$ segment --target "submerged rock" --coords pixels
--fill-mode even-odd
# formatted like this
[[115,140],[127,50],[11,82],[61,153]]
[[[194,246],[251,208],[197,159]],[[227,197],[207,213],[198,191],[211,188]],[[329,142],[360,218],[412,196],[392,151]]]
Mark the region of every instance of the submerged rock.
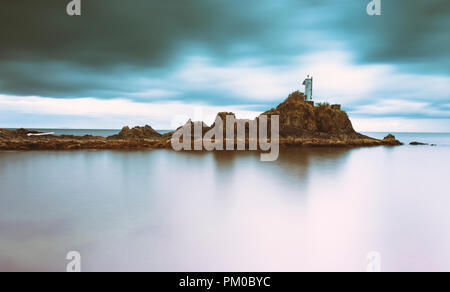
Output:
[[430,144],[426,143],[416,142],[411,142],[410,145],[415,146],[422,146],[420,145],[424,146],[428,146]]

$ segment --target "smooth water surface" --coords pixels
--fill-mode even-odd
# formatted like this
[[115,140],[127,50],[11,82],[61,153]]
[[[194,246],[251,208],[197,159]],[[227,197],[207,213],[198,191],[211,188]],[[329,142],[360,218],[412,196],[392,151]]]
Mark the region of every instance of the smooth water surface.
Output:
[[[82,271],[366,271],[368,252],[377,251],[382,255],[382,269],[386,271],[413,271],[450,270],[450,194],[448,187],[450,156],[450,135],[441,134],[438,147],[418,146],[359,148],[301,148],[284,151],[275,163],[260,162],[258,153],[221,152],[217,153],[177,153],[166,149],[138,152],[90,151],[70,152],[0,152],[0,271],[65,271],[66,254],[73,250],[82,253]],[[423,141],[425,137],[418,135],[413,140]]]

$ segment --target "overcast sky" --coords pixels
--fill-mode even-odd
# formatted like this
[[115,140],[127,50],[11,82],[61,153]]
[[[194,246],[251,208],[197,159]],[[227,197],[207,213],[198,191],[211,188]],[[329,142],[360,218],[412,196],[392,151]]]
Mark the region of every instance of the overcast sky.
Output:
[[382,0],[382,16],[367,16],[366,9],[369,0],[82,0],[82,17],[67,17],[66,6],[70,0],[0,0],[0,127],[20,127],[119,128],[123,126],[149,124],[158,129],[170,129],[190,118],[210,122],[218,111],[233,111],[240,117],[252,117],[280,103],[291,92],[301,88],[302,81],[309,73],[315,77],[314,100],[341,104],[353,120],[355,128],[364,131],[450,131],[450,0]]

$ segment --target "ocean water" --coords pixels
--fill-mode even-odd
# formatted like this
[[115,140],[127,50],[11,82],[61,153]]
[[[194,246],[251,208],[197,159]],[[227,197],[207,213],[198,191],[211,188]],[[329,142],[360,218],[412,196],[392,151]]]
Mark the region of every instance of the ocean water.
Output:
[[[406,144],[413,142],[418,142],[431,144],[435,144],[441,146],[450,146],[450,138],[449,140],[450,133],[399,133],[393,132],[392,134],[396,136],[397,139]],[[374,138],[382,139],[391,133],[385,132],[367,132],[362,134],[364,134]]]
[[450,161],[450,134],[417,134],[397,135],[404,143],[414,141],[436,143],[437,147],[419,146],[357,148],[300,148],[283,151],[276,162],[260,162],[258,153],[219,152],[215,153],[178,153],[168,150],[126,152],[116,151],[44,152],[0,152],[0,271],[65,271],[66,255],[69,251],[81,252],[82,271],[365,271],[369,262],[366,256],[374,250],[381,255],[381,270],[386,271],[450,271],[450,198],[447,180]]

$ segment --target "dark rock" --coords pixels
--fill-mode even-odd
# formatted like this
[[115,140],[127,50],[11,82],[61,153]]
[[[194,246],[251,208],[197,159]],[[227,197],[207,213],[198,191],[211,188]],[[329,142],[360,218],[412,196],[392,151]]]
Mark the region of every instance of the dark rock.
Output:
[[410,145],[414,146],[418,146],[423,145],[423,146],[430,145],[427,143],[415,142],[411,142]]
[[393,146],[403,145],[404,144],[399,141],[398,141],[394,135],[390,134],[386,136],[382,141],[384,145]]
[[31,134],[41,134],[41,132],[28,130],[21,128],[22,129],[10,130],[0,129],[0,139],[4,139],[21,138],[25,138],[29,137],[26,135]]
[[355,137],[359,135],[354,130],[351,122],[347,114],[343,111],[325,104],[321,106],[316,107],[309,103],[305,102],[305,97],[303,93],[297,91],[289,95],[289,97],[275,109],[272,109],[262,114],[268,116],[279,115],[280,119],[280,137],[291,137],[295,138],[307,136],[318,136],[322,133],[329,135],[349,135]]
[[[211,128],[212,127],[208,127],[204,122],[199,122],[201,121],[193,122],[190,118],[186,123],[185,125],[179,127],[176,131],[184,127],[189,126],[191,127],[191,137],[195,137],[195,128],[201,126],[202,130],[202,138],[206,133],[206,132],[210,130]],[[173,134],[174,133],[167,133],[161,136],[163,137],[160,138],[167,139],[171,139]]]
[[108,139],[114,140],[115,139],[157,139],[161,138],[162,135],[156,131],[151,127],[147,125],[143,127],[135,127],[131,129],[127,126],[123,128],[119,134],[108,137]]

